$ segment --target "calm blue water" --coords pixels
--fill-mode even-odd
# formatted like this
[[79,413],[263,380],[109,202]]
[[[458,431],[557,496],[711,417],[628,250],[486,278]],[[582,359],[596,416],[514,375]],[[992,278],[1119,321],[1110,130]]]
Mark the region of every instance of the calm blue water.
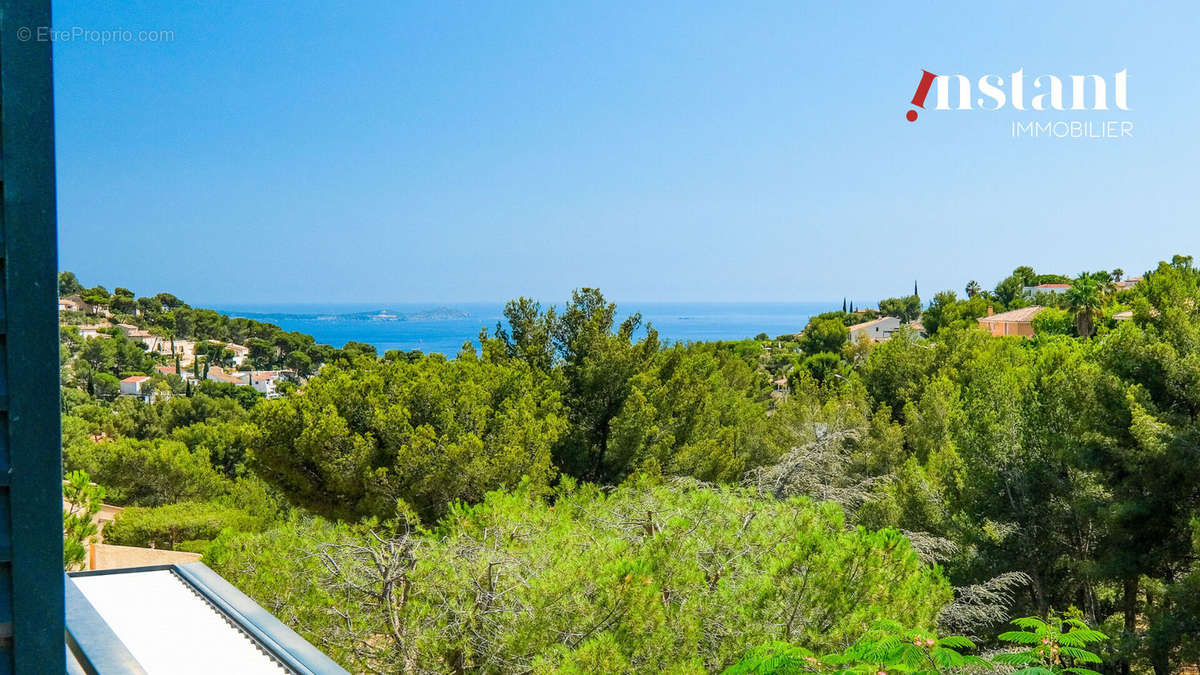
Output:
[[[257,320],[276,324],[286,330],[311,334],[317,342],[339,347],[352,340],[374,345],[380,354],[391,349],[437,352],[454,356],[465,341],[475,342],[481,327],[488,327],[489,333],[502,318],[503,304],[422,304],[364,305],[360,304],[252,305],[226,305],[213,308],[233,316],[249,316]],[[750,339],[761,331],[773,336],[801,331],[811,315],[840,308],[840,303],[647,303],[619,303],[622,318],[629,312],[637,311],[659,331],[661,340],[674,342]],[[413,313],[431,310],[442,307],[468,312],[470,318],[458,319],[391,321],[339,320],[318,318],[323,316],[387,309],[394,313]]]

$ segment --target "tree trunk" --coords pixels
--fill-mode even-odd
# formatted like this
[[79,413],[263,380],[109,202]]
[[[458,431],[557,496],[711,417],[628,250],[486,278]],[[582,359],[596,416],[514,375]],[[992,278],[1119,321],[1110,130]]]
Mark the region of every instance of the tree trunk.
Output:
[[607,450],[607,446],[609,434],[609,427],[610,421],[605,421],[601,430],[601,434],[598,452],[597,452],[592,470],[592,480],[596,482],[600,482],[603,465]]
[[[1137,598],[1139,581],[1137,576],[1127,577],[1123,582],[1124,631],[1127,636],[1133,636],[1136,632],[1137,610]],[[1121,675],[1130,675],[1131,669],[1130,659],[1126,655],[1119,663]]]
[[1039,616],[1046,616],[1049,610],[1040,577],[1036,565],[1030,565],[1028,571],[1028,575],[1031,581],[1031,586],[1030,590],[1033,602],[1038,609]]
[[[1170,653],[1173,643],[1166,640],[1164,635],[1163,639],[1151,639],[1147,641],[1150,661],[1155,675],[1171,675],[1172,669],[1170,662]],[[1162,611],[1156,612],[1152,610],[1155,600],[1149,587],[1145,591],[1145,615],[1149,618],[1156,614],[1163,615]],[[1169,602],[1166,598],[1162,598],[1164,603]]]

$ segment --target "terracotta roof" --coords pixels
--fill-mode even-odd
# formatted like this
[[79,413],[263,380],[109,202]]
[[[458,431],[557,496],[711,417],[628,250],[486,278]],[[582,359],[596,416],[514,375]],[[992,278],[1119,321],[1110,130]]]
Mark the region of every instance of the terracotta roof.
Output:
[[1030,322],[1039,313],[1045,308],[1041,306],[1030,306],[988,316],[983,316],[978,318],[979,323],[988,322]]
[[131,376],[125,378],[120,381],[126,383],[137,383],[146,381],[151,378],[147,376]]
[[1033,288],[1053,288],[1055,289],[1070,288],[1072,284],[1066,283],[1049,283],[1045,284],[1039,284]]

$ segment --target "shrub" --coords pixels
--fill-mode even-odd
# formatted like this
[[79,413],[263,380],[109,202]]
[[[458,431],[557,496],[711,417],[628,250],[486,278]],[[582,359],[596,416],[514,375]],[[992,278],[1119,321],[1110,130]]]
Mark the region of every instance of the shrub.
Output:
[[1073,315],[1065,309],[1047,308],[1035,315],[1032,324],[1036,335],[1075,335],[1075,321]]
[[194,501],[210,499],[226,491],[229,483],[212,467],[206,449],[189,450],[182,442],[166,440],[140,441],[123,438],[96,444],[88,440],[73,443],[64,450],[64,465],[67,470],[85,469],[97,483],[106,486],[110,503],[155,506],[182,501]]
[[[366,532],[316,521],[294,521],[262,535],[221,535],[206,555],[206,562],[264,605],[296,618],[296,629],[330,648],[351,670],[438,671],[448,663],[461,663],[462,672],[587,672],[718,671],[741,658],[751,647],[782,638],[810,650],[841,649],[886,617],[901,617],[918,631],[931,629],[938,611],[952,595],[939,569],[923,564],[900,532],[848,529],[838,506],[799,499],[765,499],[748,490],[711,488],[690,480],[661,485],[642,479],[609,492],[589,484],[573,489],[567,479],[551,505],[525,490],[490,493],[479,506],[456,506],[431,532]],[[399,626],[390,624],[387,606],[369,596],[385,587],[405,594]]]
[[129,507],[119,514],[116,519],[105,528],[104,535],[106,543],[131,546],[162,548],[176,550],[184,542],[193,542],[197,540],[211,540],[227,528],[237,531],[258,531],[262,525],[262,520],[242,510],[210,503],[182,502],[158,507]]

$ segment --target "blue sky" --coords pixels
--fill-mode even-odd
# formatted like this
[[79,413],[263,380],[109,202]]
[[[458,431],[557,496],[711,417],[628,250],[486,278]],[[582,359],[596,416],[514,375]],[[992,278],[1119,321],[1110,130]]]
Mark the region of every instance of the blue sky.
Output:
[[[60,40],[55,46],[60,262],[83,280],[147,293],[170,290],[194,303],[500,301],[523,294],[560,302],[574,286],[597,285],[619,301],[805,301],[855,298],[863,305],[908,291],[917,278],[924,296],[976,279],[990,287],[1021,263],[1052,273],[1116,267],[1138,273],[1176,252],[1194,253],[1200,236],[1196,174],[1200,13],[1187,3],[1107,7],[1098,2],[1058,4],[844,3],[629,3],[189,2],[55,2],[55,28],[172,30],[170,43],[102,44]],[[904,119],[923,68],[941,74],[1095,74],[1129,73],[1129,112],[924,111],[915,124]],[[1132,120],[1135,137],[1116,140],[1010,138],[1011,121]]]

